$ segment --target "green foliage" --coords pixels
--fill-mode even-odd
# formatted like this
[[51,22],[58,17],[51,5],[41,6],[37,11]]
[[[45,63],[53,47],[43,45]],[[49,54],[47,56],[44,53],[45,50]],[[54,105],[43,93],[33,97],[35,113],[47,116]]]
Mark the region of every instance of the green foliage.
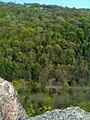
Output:
[[18,92],[19,88],[20,90],[21,84],[20,80],[13,80],[12,83],[15,87],[15,88]]
[[[20,100],[24,106],[30,116],[32,116],[38,113],[39,108],[42,108],[40,113],[45,111],[49,109],[49,103],[52,108],[60,108],[66,107],[72,104],[75,105],[79,102],[79,104],[83,100],[90,101],[89,93],[83,94],[86,90],[87,86],[90,86],[90,16],[90,9],[85,9],[65,8],[58,6],[47,5],[31,4],[16,4],[11,2],[7,3],[0,2],[0,76],[12,82],[18,92],[18,96]],[[79,91],[71,91],[76,87],[80,87]],[[35,94],[36,95],[35,99],[31,100],[31,96]],[[42,97],[41,93],[47,97],[44,99]],[[32,102],[26,100],[30,99]],[[39,93],[40,97],[37,97]],[[87,90],[90,91],[90,89]]]
[[90,112],[90,102],[80,102],[78,105],[78,106],[86,111]]
[[28,105],[28,107],[25,107],[25,109],[28,115],[30,116],[34,116],[36,114],[32,104]]
[[[51,106],[44,105],[44,106],[41,107],[43,108],[39,108],[39,112],[43,113],[47,111],[48,111],[52,110]],[[40,114],[41,113],[39,113],[39,114]]]

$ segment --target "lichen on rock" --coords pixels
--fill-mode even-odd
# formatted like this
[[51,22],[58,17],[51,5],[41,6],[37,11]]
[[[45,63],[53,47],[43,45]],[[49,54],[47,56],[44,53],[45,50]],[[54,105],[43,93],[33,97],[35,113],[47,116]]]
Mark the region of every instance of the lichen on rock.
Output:
[[19,115],[19,111],[20,112],[18,107],[17,100],[17,92],[15,90],[14,86],[9,82],[1,78],[0,79],[0,116],[1,118],[0,119],[7,120],[16,120],[18,115]]

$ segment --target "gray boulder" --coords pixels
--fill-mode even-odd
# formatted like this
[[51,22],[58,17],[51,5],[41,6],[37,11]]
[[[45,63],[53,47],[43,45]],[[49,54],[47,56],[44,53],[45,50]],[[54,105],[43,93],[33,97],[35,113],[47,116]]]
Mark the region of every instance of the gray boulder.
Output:
[[36,116],[29,119],[27,120],[90,120],[90,113],[88,113],[78,107],[70,107],[63,110],[57,109],[56,109],[52,111],[48,111],[45,113],[41,115]]

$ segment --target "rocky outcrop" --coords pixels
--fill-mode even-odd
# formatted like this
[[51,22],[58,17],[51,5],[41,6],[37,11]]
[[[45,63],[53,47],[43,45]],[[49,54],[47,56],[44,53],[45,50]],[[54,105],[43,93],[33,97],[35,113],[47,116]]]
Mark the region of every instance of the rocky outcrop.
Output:
[[90,113],[88,113],[78,107],[71,107],[63,110],[57,109],[56,109],[52,111],[48,111],[45,113],[41,115],[38,115],[34,117],[29,118],[25,111],[20,103],[17,102],[17,91],[16,93],[15,89],[11,83],[1,78],[0,79],[0,120],[90,120]]
[[19,115],[19,110],[17,102],[17,94],[15,90],[15,89],[10,82],[3,80],[5,79],[0,78],[0,118],[1,116],[0,120],[16,120],[18,115]]
[[87,113],[83,110],[78,107],[69,107],[71,108],[67,108],[63,110],[57,109],[56,109],[52,111],[48,111],[45,113],[41,115],[39,115],[35,117],[28,119],[31,120],[90,120],[90,113]]
[[26,120],[28,117],[25,111],[22,106],[17,100],[17,93],[13,85],[9,82],[1,78],[0,79],[0,120],[18,120],[23,119],[21,120]]

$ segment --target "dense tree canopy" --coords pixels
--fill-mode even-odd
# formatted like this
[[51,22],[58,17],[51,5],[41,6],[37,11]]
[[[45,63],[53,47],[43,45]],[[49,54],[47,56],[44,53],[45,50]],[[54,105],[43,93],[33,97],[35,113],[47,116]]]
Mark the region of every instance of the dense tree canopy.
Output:
[[[15,81],[22,80],[27,87],[27,91],[24,87],[23,90],[27,92],[27,94],[32,93],[39,92],[41,91],[46,92],[44,88],[45,86],[49,86],[52,79],[54,85],[67,86],[71,86],[75,85],[80,86],[89,86],[90,84],[90,9],[81,9],[71,8],[71,9],[66,7],[64,8],[59,6],[53,5],[26,4],[22,5],[21,4],[7,3],[0,2],[0,76],[1,76],[17,85],[22,89],[22,85],[18,85],[21,84]],[[31,89],[27,86],[29,86],[32,85]],[[19,89],[19,94],[21,94],[20,90]]]

